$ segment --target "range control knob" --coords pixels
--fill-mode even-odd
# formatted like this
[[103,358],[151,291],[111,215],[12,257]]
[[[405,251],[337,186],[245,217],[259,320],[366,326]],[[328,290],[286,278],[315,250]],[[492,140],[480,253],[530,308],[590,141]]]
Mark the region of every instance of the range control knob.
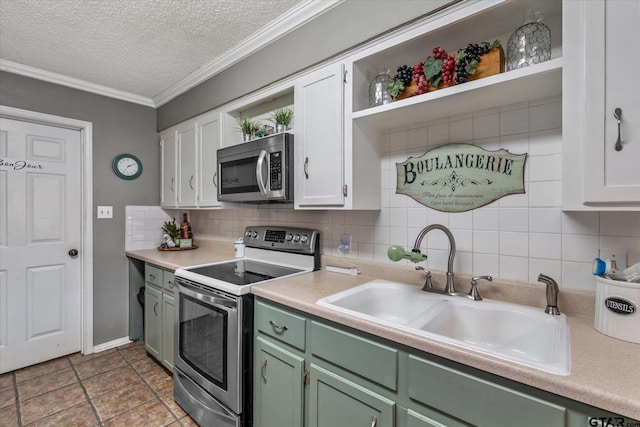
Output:
[[299,242],[300,240],[300,235],[298,234],[297,233],[294,237],[294,242]]
[[247,237],[251,237],[251,231],[247,230],[245,233],[246,238]]
[[286,235],[286,241],[291,241],[293,239],[293,235],[289,233],[289,234]]
[[301,242],[303,243],[307,243],[308,239],[308,236],[306,235],[302,235],[301,238]]
[[258,237],[258,233],[257,231],[253,231],[252,234],[252,238],[256,238]]

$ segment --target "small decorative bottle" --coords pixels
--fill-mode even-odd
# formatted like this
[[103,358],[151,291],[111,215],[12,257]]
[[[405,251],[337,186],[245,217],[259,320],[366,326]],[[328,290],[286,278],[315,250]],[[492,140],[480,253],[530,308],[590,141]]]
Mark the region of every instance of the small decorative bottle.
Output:
[[183,213],[183,220],[180,226],[180,238],[183,239],[192,239],[193,236],[191,226],[189,222],[187,217],[187,213]]

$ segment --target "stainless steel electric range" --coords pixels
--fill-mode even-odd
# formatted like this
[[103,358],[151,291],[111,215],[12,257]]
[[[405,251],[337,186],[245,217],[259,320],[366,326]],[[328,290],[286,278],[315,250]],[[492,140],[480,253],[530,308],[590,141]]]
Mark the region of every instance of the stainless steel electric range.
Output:
[[309,229],[271,226],[248,226],[244,232],[245,256],[226,261],[178,269],[175,273],[176,295],[174,330],[174,398],[192,418],[202,425],[229,426],[252,426],[252,375],[253,297],[250,292],[252,286],[311,272],[320,268],[319,231]]

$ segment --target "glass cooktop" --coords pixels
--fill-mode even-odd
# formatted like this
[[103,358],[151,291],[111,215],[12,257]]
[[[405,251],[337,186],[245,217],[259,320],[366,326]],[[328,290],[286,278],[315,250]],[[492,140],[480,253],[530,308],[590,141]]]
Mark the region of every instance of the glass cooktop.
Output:
[[264,281],[302,272],[305,270],[276,265],[247,259],[240,259],[234,261],[184,269],[193,273],[240,286],[258,283]]

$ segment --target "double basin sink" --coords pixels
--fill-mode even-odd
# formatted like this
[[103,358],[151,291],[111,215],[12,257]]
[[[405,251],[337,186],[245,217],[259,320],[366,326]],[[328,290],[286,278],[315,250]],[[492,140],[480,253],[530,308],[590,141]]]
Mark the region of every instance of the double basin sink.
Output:
[[557,375],[570,375],[570,340],[568,323],[565,315],[550,315],[539,309],[493,300],[476,301],[459,297],[422,291],[420,287],[384,280],[375,280],[353,288],[318,300],[317,304],[333,310],[385,325],[408,331],[438,341],[447,343]]

